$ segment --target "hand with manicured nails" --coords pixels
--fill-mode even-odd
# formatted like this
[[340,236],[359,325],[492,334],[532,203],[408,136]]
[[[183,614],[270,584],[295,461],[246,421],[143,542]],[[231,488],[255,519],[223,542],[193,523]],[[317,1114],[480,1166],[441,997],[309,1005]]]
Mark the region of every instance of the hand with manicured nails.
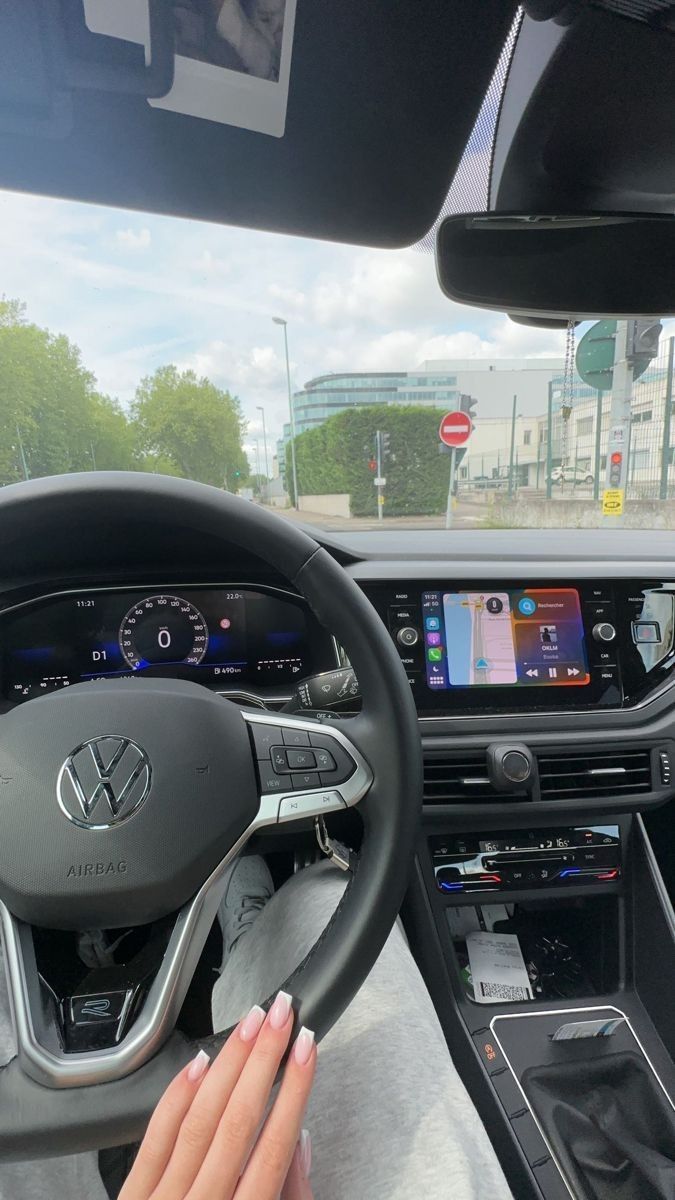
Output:
[[120,1193],[119,1200],[280,1200],[313,1200],[309,1182],[310,1154],[309,1136],[301,1127],[314,1077],[317,1056],[313,1032],[303,1028],[294,1042],[274,1104],[265,1118],[274,1081],[290,1039],[293,1023],[291,997],[281,991],[267,1014],[256,1005],[238,1025],[211,1066],[203,1051],[172,1081],[155,1109],[132,1169]]

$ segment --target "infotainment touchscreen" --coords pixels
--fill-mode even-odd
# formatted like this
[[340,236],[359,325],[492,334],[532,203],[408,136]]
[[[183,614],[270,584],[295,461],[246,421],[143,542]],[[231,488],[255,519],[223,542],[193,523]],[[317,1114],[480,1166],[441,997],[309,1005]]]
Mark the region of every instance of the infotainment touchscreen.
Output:
[[590,682],[579,593],[573,588],[464,591],[427,591],[422,594],[422,610],[425,666],[427,685],[435,691],[458,687],[543,686],[583,686]]

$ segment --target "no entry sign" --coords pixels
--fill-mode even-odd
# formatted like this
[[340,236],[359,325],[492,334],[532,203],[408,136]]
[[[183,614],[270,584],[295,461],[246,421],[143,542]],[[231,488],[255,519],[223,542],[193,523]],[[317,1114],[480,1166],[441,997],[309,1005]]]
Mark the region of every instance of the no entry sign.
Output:
[[469,415],[463,411],[457,410],[445,414],[441,421],[439,429],[439,437],[442,442],[451,447],[458,447],[464,445],[469,438],[473,427]]

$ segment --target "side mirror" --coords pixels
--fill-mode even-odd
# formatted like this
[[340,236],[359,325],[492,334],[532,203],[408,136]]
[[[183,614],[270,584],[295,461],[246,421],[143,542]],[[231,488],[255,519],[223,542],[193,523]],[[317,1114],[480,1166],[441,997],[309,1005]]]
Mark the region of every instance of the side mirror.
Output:
[[446,296],[460,303],[519,315],[571,319],[667,315],[675,312],[675,276],[671,267],[675,259],[675,216],[668,214],[592,214],[564,216],[486,213],[446,217],[437,234],[436,259],[439,283]]

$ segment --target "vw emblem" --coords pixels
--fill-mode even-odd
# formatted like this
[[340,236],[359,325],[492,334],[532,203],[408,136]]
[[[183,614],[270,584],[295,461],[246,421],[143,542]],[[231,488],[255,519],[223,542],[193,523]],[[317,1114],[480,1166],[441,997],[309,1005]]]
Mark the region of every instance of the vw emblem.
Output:
[[144,750],[129,738],[116,735],[105,735],[84,742],[71,753],[61,767],[57,782],[57,795],[59,806],[67,818],[79,827],[94,830],[102,830],[121,823],[133,814],[144,802],[150,790],[151,770],[149,759]]

